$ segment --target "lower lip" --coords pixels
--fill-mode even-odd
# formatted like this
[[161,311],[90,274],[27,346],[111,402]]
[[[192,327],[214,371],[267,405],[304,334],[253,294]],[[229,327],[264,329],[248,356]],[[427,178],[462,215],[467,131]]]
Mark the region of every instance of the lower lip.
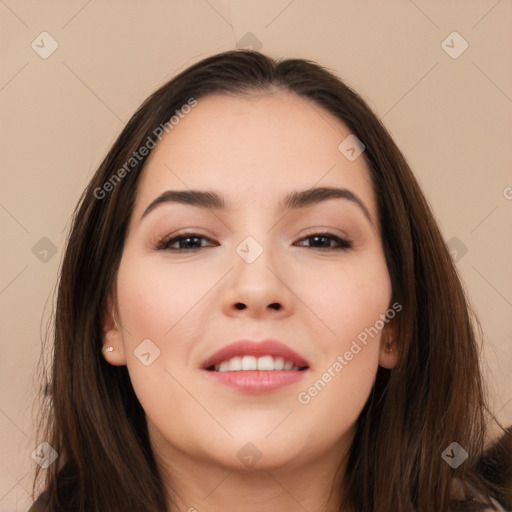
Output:
[[242,392],[257,394],[270,392],[288,385],[294,384],[303,378],[307,370],[297,371],[261,371],[257,370],[239,371],[227,371],[221,372],[204,370],[209,378],[216,382],[238,390]]

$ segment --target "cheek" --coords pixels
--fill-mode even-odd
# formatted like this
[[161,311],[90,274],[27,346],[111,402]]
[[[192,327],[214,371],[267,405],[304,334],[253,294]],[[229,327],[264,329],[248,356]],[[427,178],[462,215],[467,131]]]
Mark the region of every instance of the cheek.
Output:
[[206,271],[204,276],[194,272],[183,271],[177,266],[173,269],[157,264],[149,258],[139,259],[127,257],[121,263],[118,275],[118,290],[119,304],[124,317],[124,322],[130,343],[135,343],[140,339],[149,338],[157,340],[165,344],[175,337],[176,332],[185,327],[190,318],[189,314],[200,301],[208,289],[214,285],[215,281],[211,271]]
[[127,366],[135,388],[140,384],[140,388],[149,389],[151,381],[156,386],[155,379],[165,379],[164,369],[172,365],[171,356],[174,361],[182,355],[183,344],[175,343],[170,346],[186,323],[186,313],[199,292],[192,286],[187,286],[181,273],[175,271],[171,279],[147,257],[143,259],[127,254],[122,258],[118,274],[117,285],[118,302],[123,323],[123,341]]
[[322,322],[324,326],[324,336],[318,339],[325,341],[325,352],[331,353],[333,349],[337,351],[342,349],[366,329],[372,327],[387,310],[391,299],[391,283],[385,260],[378,252],[362,257],[355,257],[338,264],[320,265],[303,274],[307,276],[302,282],[303,290],[301,294],[309,298],[311,309]]
[[[180,384],[187,383],[187,366],[191,345],[188,341],[194,336],[195,317],[201,309],[198,304],[206,292],[208,284],[197,275],[191,276],[185,272],[165,270],[149,258],[142,259],[129,255],[122,259],[118,274],[117,289],[118,301],[123,323],[123,342],[126,359],[126,364],[135,393],[148,417],[166,431],[170,438],[183,435],[184,425],[190,425],[192,421],[203,413]],[[169,422],[169,411],[180,410],[180,422]]]
[[329,274],[328,286],[319,282],[317,273],[316,278],[317,285],[313,287],[314,275],[310,275],[310,289],[312,289],[316,309],[326,327],[319,328],[316,344],[317,350],[316,365],[310,379],[305,383],[297,396],[297,400],[305,422],[324,421],[324,435],[332,442],[343,432],[348,431],[358,418],[370,394],[378,368],[379,345],[383,324],[381,319],[388,309],[391,297],[391,284],[385,261],[377,256],[366,260],[362,259],[350,265],[340,266]]

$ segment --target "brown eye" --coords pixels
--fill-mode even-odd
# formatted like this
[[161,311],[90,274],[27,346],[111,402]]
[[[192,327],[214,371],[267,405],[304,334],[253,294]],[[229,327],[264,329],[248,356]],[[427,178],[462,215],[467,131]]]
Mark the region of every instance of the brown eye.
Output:
[[[196,251],[205,247],[201,245],[201,241],[206,240],[211,241],[210,239],[202,235],[195,233],[182,233],[175,236],[165,239],[161,240],[158,244],[156,248],[158,250],[181,251]],[[178,247],[170,247],[175,244],[178,243]]]
[[[211,239],[197,233],[181,233],[171,237],[161,240],[156,247],[157,250],[178,251],[197,251],[208,246],[201,245],[201,242],[205,240],[211,242]],[[346,250],[352,248],[352,242],[346,239],[341,238],[331,233],[325,232],[320,233],[314,233],[303,238],[299,241],[309,240],[309,245],[302,247],[307,247],[320,250]],[[177,243],[179,247],[171,247]],[[333,241],[336,245],[332,246]]]
[[[348,240],[339,237],[331,233],[325,232],[320,233],[314,233],[307,236],[301,239],[301,241],[306,240],[311,240],[309,247],[316,249],[323,250],[346,250],[352,248],[352,242]],[[337,245],[337,247],[333,247],[329,244],[334,241]]]

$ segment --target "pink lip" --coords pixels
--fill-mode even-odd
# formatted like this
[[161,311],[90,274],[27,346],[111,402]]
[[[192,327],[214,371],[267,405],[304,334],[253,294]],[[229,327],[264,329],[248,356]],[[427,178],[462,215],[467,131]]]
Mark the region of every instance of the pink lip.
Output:
[[[307,360],[287,346],[276,340],[265,340],[259,341],[239,340],[224,347],[205,360],[202,366],[205,376],[216,382],[246,393],[258,394],[272,391],[297,382],[305,376],[310,366]],[[251,355],[257,357],[268,355],[275,357],[281,357],[287,361],[291,361],[294,365],[305,369],[300,371],[284,370],[263,371],[259,370],[243,371],[228,371],[220,372],[206,370],[234,356]]]
[[212,379],[213,382],[222,384],[235,389],[238,391],[253,394],[260,394],[273,391],[277,389],[297,382],[304,377],[308,370],[298,371],[285,370],[279,371],[261,371],[257,370],[251,371],[230,371],[220,372],[203,370],[204,375],[208,378]]
[[284,360],[293,362],[294,365],[301,367],[310,367],[309,362],[296,352],[279,341],[270,339],[259,341],[244,340],[243,339],[234,342],[220,349],[204,361],[201,368],[206,369],[237,356],[249,355],[257,357],[268,355],[275,357],[282,357]]

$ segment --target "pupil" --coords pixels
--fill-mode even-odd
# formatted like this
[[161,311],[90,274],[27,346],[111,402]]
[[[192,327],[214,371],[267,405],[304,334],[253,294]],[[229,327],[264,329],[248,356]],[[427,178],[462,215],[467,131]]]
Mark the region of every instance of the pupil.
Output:
[[180,247],[183,248],[188,248],[189,244],[188,242],[191,240],[193,240],[197,241],[198,239],[198,237],[194,236],[189,236],[182,239],[182,244],[179,245],[184,245],[187,247]]
[[320,244],[324,247],[329,246],[329,242],[330,242],[326,237],[322,236],[315,236],[312,238],[316,241],[320,240],[318,239],[322,239],[326,242],[322,244]]

